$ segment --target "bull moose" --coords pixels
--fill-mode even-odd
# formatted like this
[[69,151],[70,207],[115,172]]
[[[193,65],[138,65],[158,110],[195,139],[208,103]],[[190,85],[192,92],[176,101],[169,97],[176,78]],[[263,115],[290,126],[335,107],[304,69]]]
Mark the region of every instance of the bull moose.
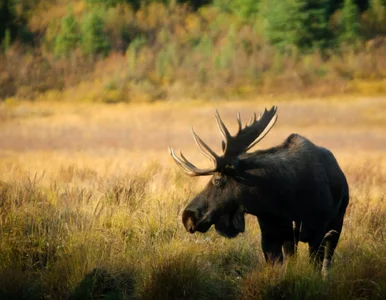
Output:
[[332,259],[342,228],[344,216],[349,200],[349,189],[345,176],[332,153],[327,149],[317,146],[307,139],[297,134],[292,134],[280,145],[264,150],[258,150],[249,154],[248,150],[261,141],[277,121],[277,107],[274,106],[256,118],[256,114],[243,128],[239,114],[237,115],[238,129],[236,135],[232,136],[216,110],[217,125],[224,139],[222,143],[222,156],[217,155],[192,129],[194,140],[201,151],[213,164],[212,168],[201,169],[189,162],[183,154],[178,157],[170,147],[169,152],[179,167],[190,176],[199,176],[212,175],[211,179],[200,193],[193,198],[182,213],[182,221],[188,233],[205,232],[214,224],[216,231],[225,237],[232,238],[245,231],[245,213],[256,215],[261,231],[261,243],[265,259],[268,263],[279,262],[296,253],[298,241],[308,242],[310,257],[321,269],[324,276],[328,275]]

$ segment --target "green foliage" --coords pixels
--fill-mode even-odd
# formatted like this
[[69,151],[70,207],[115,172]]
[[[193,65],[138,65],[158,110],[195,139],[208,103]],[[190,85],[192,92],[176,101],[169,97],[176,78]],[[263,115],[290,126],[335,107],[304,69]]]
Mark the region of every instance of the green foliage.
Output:
[[10,48],[11,44],[11,34],[9,29],[6,29],[5,31],[4,38],[2,43],[2,47],[4,51],[6,51]]
[[134,71],[137,65],[137,57],[140,50],[146,43],[147,42],[145,38],[141,36],[138,37],[132,40],[128,48],[126,53],[128,60],[129,69],[133,71]]
[[56,56],[59,57],[65,56],[69,56],[71,52],[77,47],[80,40],[79,29],[79,25],[76,20],[73,11],[71,7],[68,7],[66,16],[62,20],[61,25],[61,29],[55,41],[55,47],[54,51]]
[[15,4],[13,0],[0,0],[0,42],[4,39],[6,34],[11,35],[9,36],[14,35],[15,32],[17,28],[17,18],[15,10]]
[[303,51],[315,50],[320,49],[325,49],[331,45],[332,34],[329,25],[329,17],[327,9],[328,0],[314,0],[310,1],[306,0],[284,0],[282,1],[265,1],[263,8],[263,14],[265,17],[265,22],[266,36],[269,42],[284,51],[291,51],[295,48],[299,48]]
[[169,43],[165,48],[160,50],[158,53],[156,60],[156,66],[155,66],[157,74],[160,79],[164,79],[169,80],[171,76],[174,71],[174,67],[177,67],[179,58],[178,56],[177,47],[178,47],[176,43]]
[[351,0],[345,0],[344,5],[342,12],[342,17],[340,27],[341,27],[340,38],[341,42],[346,45],[350,45],[355,46],[360,39],[360,17],[359,10],[356,4]]
[[256,18],[259,8],[260,4],[260,0],[214,0],[213,5],[219,8],[224,11],[236,14],[237,15],[242,19],[246,21]]
[[218,52],[218,57],[215,62],[215,66],[220,69],[229,69],[231,66],[235,56],[236,42],[235,43],[236,37],[236,30],[235,26],[231,26],[228,31],[225,41],[225,46],[221,47],[219,53]]
[[264,3],[262,14],[265,18],[265,33],[266,37],[270,43],[276,46],[282,50],[288,50],[296,45],[297,33],[297,27],[298,25],[295,18],[296,12],[296,8],[292,2],[288,0],[278,1],[271,1],[267,0]]
[[214,47],[212,38],[207,34],[205,33],[201,38],[199,43],[196,47],[196,51],[198,52],[206,58],[208,58],[212,55]]
[[132,6],[134,10],[135,9],[139,9],[141,2],[140,0],[85,0],[85,2],[93,5],[97,4],[98,5],[102,5],[108,7],[112,7],[121,4],[128,4]]
[[110,46],[105,32],[104,31],[104,22],[102,18],[98,12],[92,11],[84,16],[82,20],[81,27],[81,46],[83,54],[92,57],[98,54],[107,55],[110,49]]

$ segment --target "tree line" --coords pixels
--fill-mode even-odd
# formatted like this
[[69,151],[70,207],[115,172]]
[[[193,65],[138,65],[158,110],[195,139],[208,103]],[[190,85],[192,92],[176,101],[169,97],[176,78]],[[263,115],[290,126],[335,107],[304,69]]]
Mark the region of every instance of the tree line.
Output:
[[[386,34],[386,0],[196,0],[69,0],[65,1],[51,0],[0,0],[0,61],[8,62],[0,67],[5,75],[0,78],[1,97],[17,94],[22,85],[23,94],[29,94],[31,90],[40,92],[53,89],[61,89],[78,84],[93,75],[97,63],[103,61],[112,54],[119,53],[125,57],[126,70],[115,77],[114,82],[105,85],[105,89],[127,93],[127,87],[138,83],[145,91],[161,89],[156,95],[164,95],[165,86],[186,82],[188,77],[201,88],[214,86],[213,81],[217,82],[220,90],[225,86],[234,86],[237,91],[250,89],[242,85],[254,85],[267,84],[267,78],[281,76],[291,69],[290,64],[299,68],[297,74],[302,85],[330,76],[352,79],[359,77],[379,78],[383,76],[381,70],[370,71],[375,58],[382,55],[378,48],[385,48],[383,38]],[[366,55],[369,45],[377,45],[377,52],[370,57]],[[352,70],[344,70],[340,65],[347,65],[347,59],[351,59]],[[20,63],[20,73],[9,65],[13,59],[15,64]],[[38,67],[39,71],[33,71],[30,66]],[[369,67],[360,66],[359,61]],[[308,66],[314,63],[314,69]],[[35,81],[40,83],[35,87]]]
[[[221,10],[238,16],[245,22],[252,22],[257,19],[263,19],[265,24],[264,29],[264,35],[267,41],[284,51],[303,50],[307,51],[331,49],[343,44],[349,45],[385,33],[385,10],[386,0],[283,0],[277,1],[259,0],[144,0],[83,0],[90,7],[80,20],[76,20],[71,7],[71,1],[68,6],[66,15],[62,19],[57,38],[51,50],[59,56],[68,55],[73,48],[80,45],[85,54],[108,53],[111,46],[105,36],[103,11],[107,8],[122,5],[129,5],[133,10],[137,10],[153,2],[160,2],[168,6],[173,5],[184,4],[196,10],[209,5],[214,6]],[[4,48],[8,48],[13,41],[18,39],[24,42],[32,41],[27,32],[26,19],[33,7],[39,4],[39,0],[30,1],[20,0],[0,0],[0,39]],[[367,12],[369,16],[367,22],[367,31],[361,26],[363,21],[360,16],[362,12]],[[56,1],[51,1],[52,5],[56,5]]]

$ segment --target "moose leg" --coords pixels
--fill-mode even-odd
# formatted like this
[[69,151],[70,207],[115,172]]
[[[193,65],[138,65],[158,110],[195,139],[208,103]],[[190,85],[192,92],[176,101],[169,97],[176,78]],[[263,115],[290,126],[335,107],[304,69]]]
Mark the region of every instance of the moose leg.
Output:
[[312,262],[320,269],[321,268],[324,255],[324,250],[325,246],[324,239],[324,234],[322,233],[317,233],[315,234],[314,234],[312,239],[309,242],[309,253],[311,261]]
[[288,256],[293,255],[295,251],[295,247],[293,239],[292,223],[284,221],[280,219],[268,217],[259,217],[258,220],[261,230],[261,237],[262,249],[264,253],[265,258],[268,263],[283,262],[283,253],[282,248],[283,248],[286,259]]
[[286,234],[283,234],[285,238],[284,240],[283,247],[284,260],[286,260],[292,256],[296,254],[298,248],[299,240],[299,234],[300,234],[299,230],[299,226],[294,222],[292,224],[288,223],[284,232],[282,232]]
[[328,226],[330,230],[326,233],[325,238],[325,247],[323,263],[321,272],[323,277],[323,278],[327,279],[329,276],[329,271],[331,266],[333,255],[339,239],[343,224],[343,217],[340,218],[340,219],[331,226]]
[[271,234],[268,232],[262,232],[261,242],[262,244],[262,248],[266,262],[272,264],[279,262],[280,264],[283,260],[282,247],[282,243],[278,241],[275,235]]
[[296,247],[294,242],[292,241],[287,241],[283,243],[283,256],[284,260],[286,260],[288,259],[296,253]]
[[292,256],[296,254],[299,240],[299,227],[297,226],[292,226],[292,230],[290,230],[290,224],[288,224],[285,236],[285,240],[283,244],[283,248],[284,260],[286,260]]

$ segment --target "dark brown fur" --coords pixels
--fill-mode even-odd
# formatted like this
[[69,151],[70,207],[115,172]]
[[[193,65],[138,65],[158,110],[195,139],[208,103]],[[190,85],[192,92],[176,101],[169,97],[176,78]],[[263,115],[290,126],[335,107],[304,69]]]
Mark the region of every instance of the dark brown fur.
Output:
[[202,192],[197,195],[189,204],[183,212],[182,220],[187,230],[192,233],[196,231],[205,232],[214,224],[217,231],[227,237],[234,237],[239,233],[244,231],[244,212],[257,216],[262,235],[262,248],[267,261],[281,261],[284,256],[295,253],[298,240],[309,243],[310,256],[318,262],[323,262],[323,269],[328,269],[342,229],[344,215],[349,199],[349,191],[346,179],[335,158],[329,150],[315,145],[307,139],[297,134],[291,134],[281,145],[265,150],[242,154],[214,175]]

